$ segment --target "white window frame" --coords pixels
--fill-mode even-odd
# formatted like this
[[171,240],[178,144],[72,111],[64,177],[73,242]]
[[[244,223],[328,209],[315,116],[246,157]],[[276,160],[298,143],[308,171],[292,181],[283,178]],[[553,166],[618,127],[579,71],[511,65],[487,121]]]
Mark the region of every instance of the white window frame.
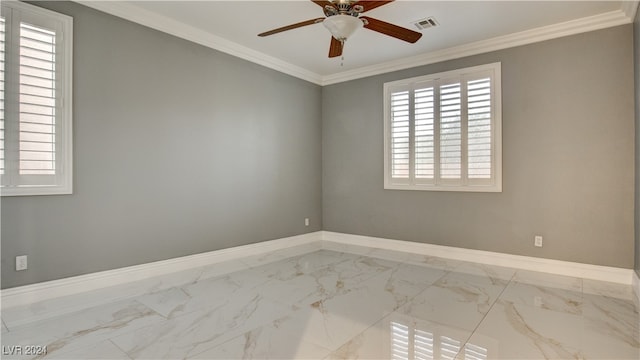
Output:
[[[384,83],[384,189],[401,190],[450,191],[473,192],[502,192],[502,127],[501,62],[488,64],[422,76]],[[465,138],[462,139],[462,174],[460,180],[439,179],[436,174],[433,180],[427,181],[416,178],[414,173],[413,156],[414,151],[413,146],[415,140],[414,125],[410,120],[410,169],[408,178],[393,178],[391,166],[391,123],[392,119],[391,110],[391,96],[393,92],[409,90],[410,94],[410,109],[413,109],[413,92],[417,84],[433,83],[437,86],[456,81],[462,84],[473,79],[487,76],[491,77],[491,110],[492,114],[491,125],[492,132],[491,149],[492,178],[486,180],[470,179],[466,176],[467,160]],[[439,146],[439,137],[438,130],[439,114],[434,114],[434,150]],[[467,122],[465,110],[463,108],[461,122],[463,127]],[[438,156],[439,150],[435,150],[434,156]]]
[[[0,196],[19,196],[72,194],[73,184],[72,147],[72,89],[73,19],[69,16],[18,1],[3,1],[1,5],[2,16],[5,20],[5,89],[5,144],[18,141],[17,124],[19,120],[18,79],[19,74],[16,50],[19,46],[16,30],[22,21],[56,30],[56,116],[55,126],[56,146],[55,150],[56,158],[56,175],[18,175],[18,153],[5,149],[5,174],[0,177]],[[7,30],[13,25],[14,32]]]

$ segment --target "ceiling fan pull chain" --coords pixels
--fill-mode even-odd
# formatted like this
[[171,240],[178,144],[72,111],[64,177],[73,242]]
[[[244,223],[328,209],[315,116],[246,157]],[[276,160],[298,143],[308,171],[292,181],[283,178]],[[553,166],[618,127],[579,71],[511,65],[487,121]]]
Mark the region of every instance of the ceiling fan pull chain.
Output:
[[[341,58],[341,67],[343,67],[344,59],[344,53],[342,53]],[[342,39],[340,40],[342,49],[344,49],[344,47],[345,39]]]

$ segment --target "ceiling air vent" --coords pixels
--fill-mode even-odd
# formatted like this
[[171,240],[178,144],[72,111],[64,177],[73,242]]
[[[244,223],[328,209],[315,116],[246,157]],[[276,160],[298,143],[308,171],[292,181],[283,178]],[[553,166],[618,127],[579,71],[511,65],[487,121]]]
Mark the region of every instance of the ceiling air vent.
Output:
[[430,17],[418,20],[413,23],[419,30],[421,30],[437,26],[439,25],[437,21],[436,21],[434,17]]

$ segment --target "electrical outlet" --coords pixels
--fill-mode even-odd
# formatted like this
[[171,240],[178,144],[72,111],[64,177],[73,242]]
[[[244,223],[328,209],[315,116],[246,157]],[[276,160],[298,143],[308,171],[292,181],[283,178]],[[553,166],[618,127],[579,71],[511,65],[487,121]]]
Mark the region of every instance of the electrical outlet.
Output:
[[542,247],[543,245],[543,237],[541,236],[535,236],[534,239],[534,245],[537,247]]
[[309,226],[310,224],[309,218],[305,218],[305,222],[304,220],[305,226]]
[[27,268],[27,255],[23,255],[21,256],[16,256],[16,271],[20,271],[28,269]]

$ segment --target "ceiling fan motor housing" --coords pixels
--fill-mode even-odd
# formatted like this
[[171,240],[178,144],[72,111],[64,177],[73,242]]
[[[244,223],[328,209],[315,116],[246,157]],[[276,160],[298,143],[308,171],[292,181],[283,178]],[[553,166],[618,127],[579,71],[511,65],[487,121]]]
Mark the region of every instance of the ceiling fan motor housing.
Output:
[[333,5],[324,5],[324,13],[326,17],[334,16],[339,14],[344,15],[348,15],[352,16],[357,17],[364,11],[364,7],[361,5],[353,4],[353,1],[342,1],[331,4]]

